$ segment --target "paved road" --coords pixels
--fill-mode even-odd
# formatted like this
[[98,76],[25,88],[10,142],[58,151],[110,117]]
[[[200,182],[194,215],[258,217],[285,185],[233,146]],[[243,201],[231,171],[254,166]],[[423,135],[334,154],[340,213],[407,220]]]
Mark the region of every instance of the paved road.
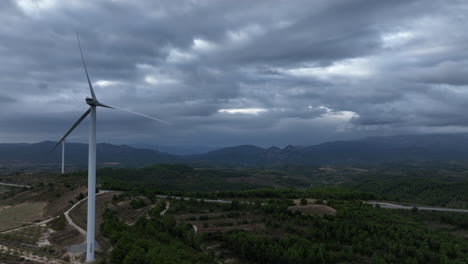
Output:
[[[229,204],[233,201],[228,200],[224,200],[216,199],[218,200],[210,199],[203,199],[205,202],[214,203],[224,203]],[[179,200],[188,200],[192,198],[186,197],[174,196],[170,196],[172,199]],[[156,197],[160,198],[165,199],[169,196],[166,195],[156,195]],[[196,198],[197,201],[201,201],[202,199],[200,198]]]
[[[418,210],[431,211],[454,212],[463,213],[468,213],[468,210],[466,209],[447,208],[439,207],[418,206],[408,205],[408,206],[392,203],[376,201],[364,201],[365,203],[373,205],[380,205],[381,208],[392,209],[399,209],[410,210],[414,208],[415,206]],[[207,202],[216,203],[230,203],[233,201],[228,200],[224,200],[216,199],[218,200],[210,199],[206,199],[203,201]],[[183,200],[187,200],[191,199],[189,197],[171,196],[174,199]],[[165,199],[169,196],[166,195],[157,195],[157,197]],[[198,198],[195,200],[199,201],[202,199]]]
[[428,211],[436,211],[449,212],[468,213],[468,210],[466,209],[447,208],[437,207],[417,206],[408,205],[410,206],[408,206],[386,202],[370,201],[365,202],[372,205],[376,205],[378,204],[381,208],[392,209],[396,209],[411,210],[415,207],[419,210]]

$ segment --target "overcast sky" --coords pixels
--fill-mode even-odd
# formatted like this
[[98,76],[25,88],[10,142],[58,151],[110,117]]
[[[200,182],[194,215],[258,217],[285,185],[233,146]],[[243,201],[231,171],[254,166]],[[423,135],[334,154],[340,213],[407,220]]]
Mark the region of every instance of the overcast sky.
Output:
[[[86,110],[85,97],[90,95],[80,58],[75,32],[79,33],[90,76],[98,99],[103,103],[142,112],[171,122],[169,126],[116,110],[98,108],[98,141],[123,144],[146,143],[150,144],[223,146],[250,144],[262,146],[309,145],[331,140],[352,139],[368,136],[419,133],[468,132],[468,1],[406,0],[379,1],[373,0],[236,1],[202,0],[181,1],[57,0],[2,0],[0,6],[0,142],[34,142],[59,139]],[[75,134],[83,137],[75,139],[86,143],[88,122],[83,122]]]

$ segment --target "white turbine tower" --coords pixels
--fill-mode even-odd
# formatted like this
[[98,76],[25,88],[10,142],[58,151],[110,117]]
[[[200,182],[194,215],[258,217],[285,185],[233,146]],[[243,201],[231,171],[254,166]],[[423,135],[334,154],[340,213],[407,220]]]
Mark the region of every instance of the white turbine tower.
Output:
[[74,124],[57,143],[51,150],[55,149],[60,143],[64,141],[67,137],[90,113],[91,117],[89,125],[89,139],[88,146],[89,144],[88,161],[88,187],[87,230],[87,242],[86,261],[90,262],[94,261],[95,241],[95,201],[96,179],[96,111],[97,107],[102,107],[121,110],[155,120],[167,124],[165,121],[140,113],[116,107],[109,106],[101,103],[96,98],[87,70],[80,43],[78,34],[76,35],[85,72],[91,95],[91,98],[87,97],[86,102],[90,107]]
[[61,172],[62,176],[64,174],[65,160],[65,147],[66,141],[67,139],[71,139],[79,137],[80,136],[78,136],[74,137],[64,138],[62,141],[62,167]]

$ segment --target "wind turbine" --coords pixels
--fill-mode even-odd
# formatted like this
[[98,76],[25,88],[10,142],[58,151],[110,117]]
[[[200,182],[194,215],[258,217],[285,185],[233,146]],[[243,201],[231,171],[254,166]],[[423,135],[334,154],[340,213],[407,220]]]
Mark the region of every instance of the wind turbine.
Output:
[[62,176],[64,174],[65,158],[65,144],[67,139],[71,139],[79,137],[80,136],[76,136],[74,137],[64,138],[62,142],[62,168],[61,172]]
[[89,106],[89,108],[73,125],[50,151],[54,150],[61,142],[63,142],[72,131],[90,114],[89,133],[89,139],[88,143],[89,147],[88,152],[88,185],[87,230],[87,242],[86,261],[90,262],[94,261],[95,241],[95,213],[96,169],[96,113],[97,107],[102,107],[124,111],[138,115],[170,125],[167,122],[147,115],[129,110],[106,105],[98,101],[94,92],[85,63],[78,34],[77,35],[77,40],[85,73],[91,94],[91,98],[87,97],[86,102]]

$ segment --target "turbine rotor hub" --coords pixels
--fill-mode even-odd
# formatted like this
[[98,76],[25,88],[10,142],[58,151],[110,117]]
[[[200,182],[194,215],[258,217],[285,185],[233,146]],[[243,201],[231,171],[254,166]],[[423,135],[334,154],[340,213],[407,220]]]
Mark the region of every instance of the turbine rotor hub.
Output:
[[99,104],[100,103],[96,100],[92,100],[94,99],[92,98],[87,97],[86,99],[86,103],[91,106],[98,106]]

